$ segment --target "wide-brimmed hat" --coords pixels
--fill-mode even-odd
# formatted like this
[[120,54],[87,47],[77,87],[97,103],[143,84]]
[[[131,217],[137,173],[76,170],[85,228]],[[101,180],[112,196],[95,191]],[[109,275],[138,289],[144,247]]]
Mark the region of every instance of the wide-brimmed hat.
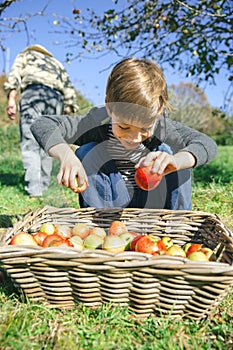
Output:
[[38,44],[29,46],[23,50],[23,52],[31,50],[33,51],[37,51],[49,56],[53,57],[52,53],[50,53],[47,49],[40,45],[36,45]]

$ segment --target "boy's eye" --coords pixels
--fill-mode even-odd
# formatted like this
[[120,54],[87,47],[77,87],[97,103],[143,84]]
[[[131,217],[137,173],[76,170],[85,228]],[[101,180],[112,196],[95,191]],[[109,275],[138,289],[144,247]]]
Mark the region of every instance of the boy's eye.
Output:
[[130,127],[118,125],[119,128],[123,130],[128,130],[129,128]]

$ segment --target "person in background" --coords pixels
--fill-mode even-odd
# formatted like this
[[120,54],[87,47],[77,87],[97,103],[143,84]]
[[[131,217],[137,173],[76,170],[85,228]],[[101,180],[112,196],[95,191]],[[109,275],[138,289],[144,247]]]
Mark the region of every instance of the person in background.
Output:
[[[41,147],[52,156],[60,160],[60,170],[57,176],[58,183],[70,188],[74,191],[80,192],[80,207],[106,208],[115,207],[142,208],[184,210],[191,210],[192,204],[191,170],[195,167],[206,164],[212,160],[217,154],[217,145],[211,138],[200,132],[168,118],[168,112],[172,107],[168,101],[167,84],[162,70],[155,62],[143,59],[129,58],[120,62],[114,67],[109,76],[106,89],[105,106],[91,109],[85,117],[77,116],[73,118],[57,116],[47,116],[42,119],[38,119],[31,125],[31,130]],[[150,191],[137,187],[134,176],[136,169],[151,165],[151,176],[162,175],[162,180],[156,188]],[[69,143],[79,145],[75,153],[69,148]]]
[[16,96],[20,94],[19,108],[20,116],[20,145],[23,165],[25,170],[25,190],[28,195],[33,198],[42,196],[43,192],[49,187],[52,168],[52,158],[46,154],[37,142],[32,134],[30,129],[31,125],[39,116],[48,115],[55,115],[70,114],[78,110],[76,103],[76,93],[74,88],[64,67],[47,49],[40,45],[33,45],[25,48],[22,52],[18,54],[14,62],[7,81],[4,85],[4,89],[8,97],[7,112],[10,119],[16,119],[17,107]]

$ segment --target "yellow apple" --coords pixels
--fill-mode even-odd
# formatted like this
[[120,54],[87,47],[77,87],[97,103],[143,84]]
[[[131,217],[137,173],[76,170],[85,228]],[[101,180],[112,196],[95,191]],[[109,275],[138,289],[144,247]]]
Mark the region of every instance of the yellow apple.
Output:
[[79,193],[83,192],[87,189],[88,185],[88,181],[87,183],[86,179],[82,186],[79,186],[78,179],[76,176],[75,181],[75,185],[76,187],[74,191],[75,193]]
[[173,245],[173,242],[171,238],[172,237],[166,236],[162,237],[161,239],[164,244],[167,250],[168,249]]
[[21,232],[17,234],[11,239],[11,240],[9,244],[12,245],[25,245],[38,246],[37,242],[35,240],[31,234],[25,232]]
[[174,244],[169,248],[167,250],[166,255],[176,256],[181,257],[186,257],[186,253],[185,252],[182,248],[182,247],[176,244]]
[[89,234],[94,234],[92,233],[99,235],[101,237],[105,237],[106,235],[106,231],[104,230],[105,229],[99,226],[95,226],[95,227],[90,228],[90,230]]
[[84,239],[89,235],[90,231],[90,229],[88,225],[84,223],[78,223],[76,224],[75,224],[72,230],[72,235],[76,236],[80,236],[83,240]]
[[125,249],[125,242],[122,238],[117,235],[113,235],[111,236],[107,236],[105,237],[103,242],[102,249],[113,253],[119,253],[124,251]]
[[40,232],[44,232],[49,235],[50,235],[54,234],[55,230],[55,226],[52,223],[48,222],[49,223],[44,223],[40,228]]
[[55,232],[53,232],[63,237],[64,238],[70,238],[72,235],[72,229],[68,226],[64,224],[56,224],[55,227]]
[[75,248],[79,250],[83,250],[84,248],[84,246],[82,238],[78,236],[71,236],[73,237],[69,238],[69,240],[74,247]]

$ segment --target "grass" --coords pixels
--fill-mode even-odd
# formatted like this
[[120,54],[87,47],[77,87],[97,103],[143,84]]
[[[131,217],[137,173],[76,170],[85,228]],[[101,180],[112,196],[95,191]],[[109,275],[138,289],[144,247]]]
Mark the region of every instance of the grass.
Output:
[[[209,320],[204,320],[198,323],[191,320],[175,320],[152,317],[145,320],[135,319],[127,308],[109,304],[103,305],[98,309],[93,309],[80,304],[76,308],[68,310],[51,309],[42,303],[24,302],[7,280],[0,286],[0,349],[8,350],[55,349],[122,350],[126,349],[153,350],[162,349],[167,350],[232,349],[233,343],[233,310],[232,293],[228,294]],[[70,191],[59,186],[56,182],[56,174],[58,170],[58,164],[54,162],[52,181],[50,188],[41,200],[31,200],[24,194],[23,181],[24,171],[22,166],[18,144],[19,140],[18,128],[15,126],[10,128],[0,129],[0,166],[1,170],[0,179],[0,227],[2,231],[13,224],[29,211],[48,204],[58,207],[78,207],[77,196]],[[219,153],[216,159],[208,165],[194,170],[193,193],[193,208],[218,214],[223,222],[233,231],[233,147],[219,147]]]

